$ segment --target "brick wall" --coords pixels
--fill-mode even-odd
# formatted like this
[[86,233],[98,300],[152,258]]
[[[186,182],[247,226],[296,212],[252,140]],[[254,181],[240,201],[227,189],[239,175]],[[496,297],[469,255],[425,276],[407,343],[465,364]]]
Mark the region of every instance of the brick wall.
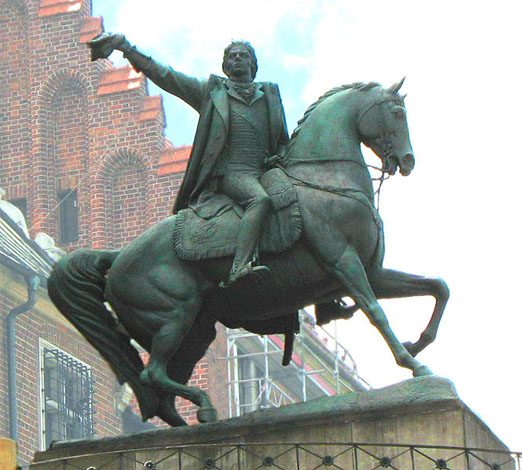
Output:
[[[97,436],[113,435],[121,432],[121,418],[114,408],[114,394],[118,386],[113,375],[108,366],[94,349],[82,339],[78,333],[51,318],[38,308],[41,302],[37,302],[36,307],[29,311],[18,316],[15,320],[17,379],[17,404],[19,435],[18,445],[20,462],[31,462],[33,452],[41,447],[41,411],[39,356],[40,340],[44,340],[55,346],[91,367],[95,393],[95,432]],[[7,380],[7,353],[5,341],[2,341],[3,347],[0,362],[0,436],[9,436]],[[5,319],[10,310],[21,303],[2,296],[0,304],[0,336],[5,339]],[[45,292],[40,288],[39,297],[45,299]]]
[[227,382],[228,382],[227,363],[223,358],[227,357],[227,343],[225,331],[225,327],[218,323],[216,326],[217,335],[216,339],[208,350],[205,358],[207,362],[207,375],[206,379],[208,384],[208,393],[210,399],[217,408],[219,419],[229,418],[228,402],[229,400]]
[[11,198],[25,197],[27,190],[28,178],[30,171],[30,109],[29,100],[28,61],[29,48],[27,43],[28,29],[28,18],[23,4],[19,2],[0,0],[0,147],[2,151],[2,165],[0,169],[0,185],[5,188],[9,181],[9,191],[7,195]]
[[[190,148],[175,149],[164,137],[165,119],[160,97],[149,96],[145,78],[130,67],[114,68],[108,60],[90,61],[90,54],[85,42],[103,30],[102,19],[91,17],[91,0],[0,0],[0,184],[7,192],[6,199],[27,198],[27,223],[33,237],[42,230],[59,240],[60,225],[57,193],[64,190],[78,189],[79,239],[61,247],[68,251],[80,247],[121,248],[149,227],[171,213],[172,204],[182,179]],[[119,415],[114,406],[115,381],[111,372],[95,351],[76,334],[46,315],[30,312],[17,319],[17,354],[23,371],[19,377],[20,449],[23,461],[27,461],[37,445],[39,433],[35,406],[38,338],[42,338],[92,366],[96,382],[96,429],[99,436],[120,433]],[[226,352],[222,336],[197,366],[189,384],[208,389],[223,418],[227,415],[226,384],[226,361],[217,361]],[[6,361],[4,353],[0,360],[0,434],[8,436],[6,377]],[[15,304],[0,295],[0,334],[5,338],[4,317]],[[188,422],[195,423],[195,406],[179,399],[178,408]]]

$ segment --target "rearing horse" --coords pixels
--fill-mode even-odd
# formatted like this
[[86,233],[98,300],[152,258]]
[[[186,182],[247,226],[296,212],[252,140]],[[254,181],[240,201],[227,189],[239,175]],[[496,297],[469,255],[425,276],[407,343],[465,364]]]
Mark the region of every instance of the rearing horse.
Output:
[[[303,222],[303,235],[294,247],[280,254],[263,254],[263,263],[283,282],[263,285],[263,301],[246,291],[234,297],[239,309],[228,308],[223,299],[229,289],[219,289],[218,284],[228,278],[231,258],[220,258],[201,261],[183,261],[175,255],[172,244],[176,216],[171,216],[149,229],[121,251],[79,250],[64,257],[56,265],[48,283],[49,294],[55,304],[112,366],[120,382],[128,382],[136,393],[144,420],[157,415],[173,426],[185,424],[174,408],[174,397],[181,396],[200,406],[198,417],[200,421],[215,421],[216,414],[206,394],[199,389],[186,386],[194,367],[214,338],[216,321],[256,331],[256,325],[275,324],[277,318],[286,317],[306,305],[323,303],[346,296],[351,297],[385,339],[399,365],[410,369],[415,377],[432,373],[413,357],[434,340],[449,294],[448,288],[442,280],[417,276],[383,268],[384,246],[382,223],[375,208],[372,181],[360,147],[362,141],[382,159],[384,170],[392,174],[398,169],[404,175],[411,174],[414,164],[403,99],[398,93],[403,81],[387,89],[375,83],[346,85],[329,91],[308,109],[292,137],[285,159],[284,170],[297,189]],[[417,342],[401,344],[393,332],[377,299],[417,296],[435,296],[436,303],[429,323]],[[144,367],[137,352],[130,344],[130,337],[151,353],[149,363]],[[104,302],[110,303],[115,317],[106,307]]]

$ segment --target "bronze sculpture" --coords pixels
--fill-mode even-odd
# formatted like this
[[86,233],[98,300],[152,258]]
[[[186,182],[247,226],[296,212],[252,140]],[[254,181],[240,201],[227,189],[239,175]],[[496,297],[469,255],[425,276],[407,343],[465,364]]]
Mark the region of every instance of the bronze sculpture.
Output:
[[[267,169],[265,162],[275,161],[284,154],[288,136],[284,114],[278,86],[270,82],[258,83],[253,81],[258,67],[254,49],[248,42],[234,41],[225,49],[222,66],[227,79],[212,74],[208,80],[198,80],[159,64],[130,45],[123,35],[106,33],[91,40],[89,44],[94,56],[108,55],[114,49],[120,50],[137,71],[141,71],[156,84],[168,92],[178,97],[194,108],[200,116],[189,164],[174,206],[174,212],[190,207],[207,220],[217,212],[228,209],[234,200],[244,210],[236,245],[236,249],[228,284],[241,277],[268,268],[258,265],[259,259],[256,251],[263,228],[271,208],[270,197],[259,182],[259,178]],[[208,206],[207,202],[217,194],[226,196],[220,206]]]
[[[250,276],[243,277],[225,289],[219,288],[230,272],[236,237],[241,229],[241,207],[222,200],[219,194],[181,210],[148,230],[122,251],[78,250],[58,261],[48,283],[49,294],[58,308],[98,350],[113,368],[120,382],[128,382],[136,393],[144,420],[157,415],[173,426],[185,424],[174,408],[174,396],[183,396],[199,406],[198,417],[201,422],[216,420],[215,410],[204,392],[186,385],[194,367],[215,337],[215,323],[219,321],[229,327],[243,327],[255,333],[285,333],[287,338],[284,362],[288,362],[298,309],[313,303],[322,304],[347,296],[352,298],[386,340],[398,364],[411,370],[415,376],[431,375],[431,371],[413,357],[434,340],[449,294],[446,284],[442,280],[412,275],[383,268],[384,240],[381,220],[375,208],[372,181],[360,149],[362,141],[382,159],[384,171],[394,174],[398,168],[403,175],[409,175],[414,165],[403,99],[399,94],[402,82],[387,89],[375,83],[355,83],[330,90],[306,111],[276,168],[262,175],[260,181],[275,211],[269,215],[259,246],[265,265],[271,270],[260,279]],[[429,323],[417,342],[401,344],[391,329],[377,299],[414,296],[433,295],[437,301]],[[131,337],[151,353],[150,360],[146,368],[130,344]],[[109,301],[116,315],[117,321],[104,306]],[[126,333],[120,332],[119,323],[124,326]]]

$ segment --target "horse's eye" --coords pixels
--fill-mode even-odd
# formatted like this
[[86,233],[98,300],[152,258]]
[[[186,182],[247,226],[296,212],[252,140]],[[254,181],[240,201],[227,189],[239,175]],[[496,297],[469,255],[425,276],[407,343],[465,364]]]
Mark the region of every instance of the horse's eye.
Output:
[[404,117],[405,115],[405,109],[400,106],[393,106],[391,110],[392,113],[397,117]]

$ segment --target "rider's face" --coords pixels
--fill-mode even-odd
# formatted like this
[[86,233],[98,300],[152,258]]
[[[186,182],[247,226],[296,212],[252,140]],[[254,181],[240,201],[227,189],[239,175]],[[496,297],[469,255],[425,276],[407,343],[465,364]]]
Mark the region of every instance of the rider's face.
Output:
[[237,81],[252,81],[252,59],[247,47],[240,45],[234,45],[229,51],[226,58],[225,66],[225,70],[230,79]]

